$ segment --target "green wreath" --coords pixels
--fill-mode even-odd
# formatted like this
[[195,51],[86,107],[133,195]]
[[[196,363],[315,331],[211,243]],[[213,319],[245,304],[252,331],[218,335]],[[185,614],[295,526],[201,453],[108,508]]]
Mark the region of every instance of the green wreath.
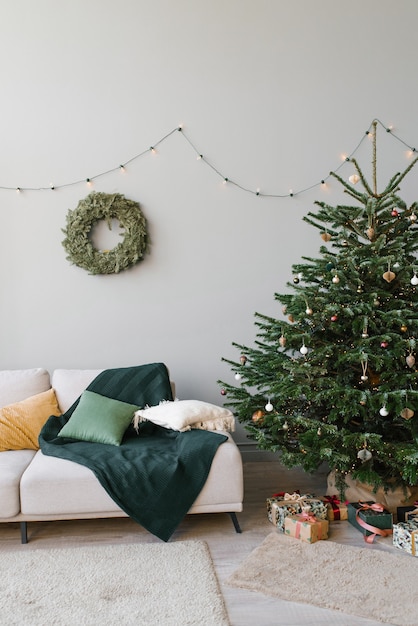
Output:
[[[68,255],[67,260],[94,275],[118,273],[142,260],[147,250],[148,238],[146,228],[146,221],[138,203],[128,199],[120,194],[109,194],[98,192],[92,192],[84,199],[79,202],[76,209],[67,211],[67,227],[62,231],[66,236],[62,243]],[[124,230],[121,234],[123,241],[110,250],[97,250],[91,243],[91,233],[94,225],[101,220],[106,220],[110,230],[113,217],[117,219]]]

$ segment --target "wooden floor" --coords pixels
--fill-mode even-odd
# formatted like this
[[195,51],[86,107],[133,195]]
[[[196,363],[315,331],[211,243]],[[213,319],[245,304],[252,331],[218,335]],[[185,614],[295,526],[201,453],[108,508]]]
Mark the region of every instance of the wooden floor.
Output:
[[[303,492],[315,492],[318,496],[326,493],[326,471],[310,476],[299,470],[287,470],[275,461],[244,462],[245,490],[244,511],[238,515],[243,534],[236,534],[228,514],[188,515],[169,541],[178,541],[196,539],[206,541],[210,549],[232,626],[377,626],[380,622],[357,618],[336,612],[288,601],[280,601],[263,594],[234,588],[225,584],[226,579],[253,550],[261,544],[263,539],[275,529],[267,520],[266,507],[266,498],[278,491],[284,490],[290,492],[299,489]],[[103,544],[149,543],[161,541],[127,518],[118,519],[32,523],[28,525],[29,544],[20,545],[19,524],[0,524],[0,550],[30,551],[36,549]],[[332,540],[348,543],[361,547],[365,545],[359,532],[346,522],[333,524]],[[295,563],[295,570],[288,575],[302,577],[303,564]],[[391,549],[383,545],[376,549]]]

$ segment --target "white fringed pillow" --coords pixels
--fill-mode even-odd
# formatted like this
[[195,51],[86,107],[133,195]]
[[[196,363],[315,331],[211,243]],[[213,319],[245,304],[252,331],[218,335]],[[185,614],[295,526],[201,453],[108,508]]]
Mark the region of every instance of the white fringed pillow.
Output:
[[158,405],[139,410],[135,412],[133,421],[135,429],[138,429],[140,423],[144,421],[150,421],[157,425],[170,429],[182,432],[193,429],[235,431],[235,419],[233,413],[229,410],[225,408],[205,402],[197,400],[175,400],[173,401],[163,401]]

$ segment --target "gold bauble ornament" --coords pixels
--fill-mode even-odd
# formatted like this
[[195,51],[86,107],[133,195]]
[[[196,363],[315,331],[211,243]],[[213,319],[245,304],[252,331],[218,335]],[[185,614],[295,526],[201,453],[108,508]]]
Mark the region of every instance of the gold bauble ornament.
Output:
[[412,418],[415,412],[407,407],[401,411],[400,416],[406,420],[408,420]]
[[366,231],[366,233],[370,241],[372,241],[374,239],[375,233],[375,229],[373,227],[369,227]]
[[390,270],[386,272],[382,276],[384,280],[389,283],[393,281],[396,277],[396,274]]
[[263,420],[265,414],[262,410],[258,410],[254,412],[252,416],[252,421],[257,424],[262,424],[264,420],[264,418]]
[[325,242],[329,242],[331,239],[332,238],[330,234],[326,232],[322,232],[324,233],[321,233],[321,237]]
[[407,327],[404,323],[400,328],[401,332],[406,332],[408,328]]

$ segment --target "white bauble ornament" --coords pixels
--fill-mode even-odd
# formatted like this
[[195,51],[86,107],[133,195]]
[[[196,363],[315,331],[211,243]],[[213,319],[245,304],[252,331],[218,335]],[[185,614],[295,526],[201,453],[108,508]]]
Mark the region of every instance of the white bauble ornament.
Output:
[[273,409],[274,408],[271,402],[270,401],[265,405],[265,409],[267,412],[271,412]]
[[382,407],[379,411],[380,415],[385,417],[386,416],[390,413],[389,412],[387,408],[385,407],[387,406],[382,406]]
[[349,182],[354,185],[358,183],[360,179],[360,177],[356,174],[354,174],[349,177]]
[[339,277],[336,273],[332,279],[332,281],[334,284],[338,284],[340,281]]
[[418,285],[418,277],[414,272],[414,276],[411,279],[410,283],[414,286]]
[[235,375],[235,380],[239,381],[239,380],[243,379],[242,378],[241,374],[237,373]]
[[304,345],[306,344],[303,344],[300,349],[300,353],[303,355],[306,355],[308,352],[308,348]]
[[372,453],[366,448],[364,448],[358,452],[357,455],[357,456],[363,463],[371,459],[372,457]]

